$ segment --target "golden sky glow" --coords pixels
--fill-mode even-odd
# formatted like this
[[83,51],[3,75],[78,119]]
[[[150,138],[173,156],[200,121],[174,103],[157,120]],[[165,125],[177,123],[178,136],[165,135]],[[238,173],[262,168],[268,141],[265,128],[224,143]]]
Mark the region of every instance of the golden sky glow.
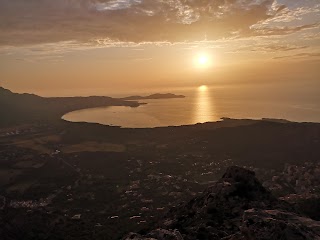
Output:
[[58,0],[54,1],[44,0],[33,1],[17,0],[0,0],[0,84],[13,90],[33,92],[44,95],[71,94],[109,94],[113,92],[130,91],[134,89],[144,89],[226,84],[264,83],[309,85],[313,88],[320,85],[319,65],[320,61],[320,5],[318,0],[269,0],[185,1],[177,0],[169,1],[151,0]]

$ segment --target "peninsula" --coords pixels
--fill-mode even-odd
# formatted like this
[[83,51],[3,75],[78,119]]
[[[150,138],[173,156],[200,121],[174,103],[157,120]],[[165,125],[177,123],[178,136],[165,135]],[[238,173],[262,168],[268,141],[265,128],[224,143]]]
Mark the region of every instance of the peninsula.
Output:
[[46,123],[55,121],[59,121],[62,116],[67,113],[72,111],[91,108],[113,106],[118,106],[137,107],[146,103],[140,103],[135,100],[152,99],[162,99],[183,98],[186,96],[180,95],[176,95],[171,93],[165,94],[154,94],[147,96],[134,96],[122,98],[115,98],[104,96],[76,97],[51,97],[49,98],[37,96],[38,95],[23,93],[25,94],[14,93],[7,89],[0,87],[0,115],[2,116],[0,120],[0,126],[13,126],[17,124],[35,123],[33,122],[42,123]]

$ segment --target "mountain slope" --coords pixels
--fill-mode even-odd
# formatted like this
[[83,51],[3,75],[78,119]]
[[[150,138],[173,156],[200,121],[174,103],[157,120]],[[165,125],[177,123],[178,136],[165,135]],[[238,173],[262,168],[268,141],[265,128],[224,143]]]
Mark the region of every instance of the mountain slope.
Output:
[[320,223],[297,213],[291,205],[286,202],[278,200],[266,189],[261,184],[256,178],[254,172],[237,167],[230,167],[219,181],[199,196],[186,203],[180,205],[170,210],[154,229],[145,234],[130,233],[124,240],[134,239],[139,240],[155,239],[162,240],[187,240],[204,239],[244,240],[297,239],[320,239]]
[[1,117],[0,122],[0,126],[12,125],[21,123],[23,124],[32,122],[55,121],[60,119],[62,115],[68,112],[81,109],[108,106],[128,106],[135,107],[139,106],[139,103],[126,101],[109,97],[96,96],[88,97],[71,97],[49,98],[40,97],[33,94],[20,94],[14,93],[9,90],[0,87],[0,113]]

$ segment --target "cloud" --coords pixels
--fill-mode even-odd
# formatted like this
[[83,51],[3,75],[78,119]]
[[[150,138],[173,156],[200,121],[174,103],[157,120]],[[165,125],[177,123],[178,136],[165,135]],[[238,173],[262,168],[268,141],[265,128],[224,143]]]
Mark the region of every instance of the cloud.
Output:
[[115,42],[122,43],[165,42],[171,43],[191,41],[214,40],[226,38],[238,38],[252,36],[285,35],[300,31],[317,27],[316,23],[310,23],[297,26],[278,26],[273,24],[286,19],[302,17],[307,12],[313,10],[310,7],[290,10],[283,4],[279,4],[274,0],[145,0],[27,0],[0,0],[0,45],[19,46],[29,44],[38,44],[71,41],[76,41],[80,43],[95,43],[102,44]]
[[133,6],[134,5],[143,3],[142,2],[142,0],[110,0],[112,1],[100,2],[93,4],[94,8],[98,11],[102,11],[115,10],[127,9]]
[[249,50],[253,52],[264,52],[268,53],[273,52],[285,52],[299,50],[308,48],[308,46],[300,46],[287,44],[285,45],[277,43],[268,43],[270,44],[261,45],[257,45],[247,48],[247,50]]
[[273,18],[267,19],[267,20],[263,22],[263,24],[280,23],[287,23],[289,22],[303,20],[306,16],[307,15],[312,15],[310,14],[318,15],[320,11],[320,4],[317,4],[311,7],[304,6],[298,7],[294,9],[290,9],[283,5],[279,6],[278,11],[277,9],[276,13]]
[[320,58],[320,52],[318,53],[301,53],[292,55],[280,56],[272,58],[274,59],[290,59],[295,60],[293,59],[307,58],[309,59],[310,57],[315,58]]
[[315,29],[320,27],[320,24],[318,23],[313,23],[315,24],[310,24],[297,26],[291,27],[283,26],[285,27],[266,27],[263,25],[252,26],[253,33],[255,33],[255,35],[263,36],[282,35],[286,35],[298,32],[304,30],[308,30]]

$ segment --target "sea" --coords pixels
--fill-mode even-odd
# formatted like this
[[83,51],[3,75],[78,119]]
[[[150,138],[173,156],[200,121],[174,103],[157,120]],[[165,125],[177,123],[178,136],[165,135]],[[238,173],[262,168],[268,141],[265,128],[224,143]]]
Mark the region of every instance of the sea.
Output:
[[190,125],[199,123],[212,122],[218,121],[222,118],[247,119],[260,119],[264,118],[279,119],[284,119],[296,122],[320,122],[320,94],[316,94],[318,90],[311,91],[304,91],[298,88],[290,89],[286,88],[282,89],[266,87],[236,87],[224,86],[220,87],[202,86],[186,89],[176,89],[171,93],[179,94],[183,94],[186,98],[147,100],[139,100],[139,102],[146,103],[137,107],[113,106],[79,110],[65,114],[62,119],[72,122],[80,122],[97,123],[112,126],[119,126],[125,128],[148,128],[172,126]]

